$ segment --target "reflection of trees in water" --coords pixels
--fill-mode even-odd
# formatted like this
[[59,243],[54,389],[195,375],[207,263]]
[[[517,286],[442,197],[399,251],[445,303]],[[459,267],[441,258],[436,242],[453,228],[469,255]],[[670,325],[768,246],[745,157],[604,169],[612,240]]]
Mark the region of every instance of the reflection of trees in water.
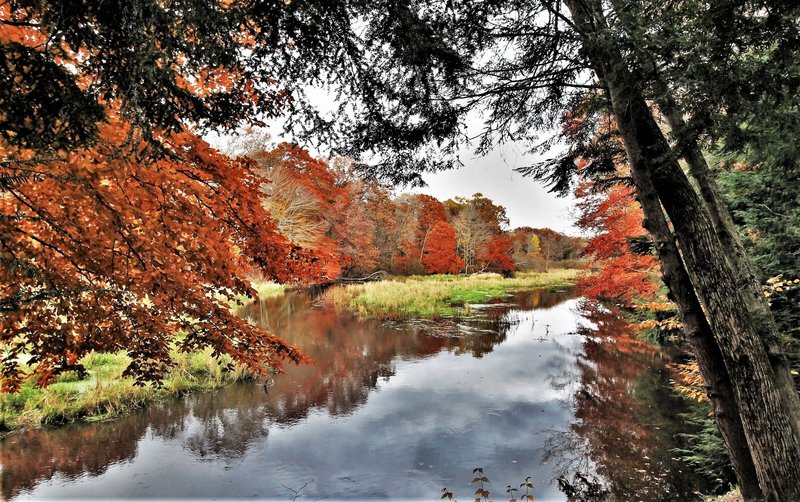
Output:
[[[183,402],[187,405],[185,416],[191,416],[201,424],[191,429],[185,443],[186,448],[202,458],[210,456],[218,458],[233,459],[242,457],[254,439],[267,437],[269,428],[268,414],[264,405],[264,392],[259,386],[248,384],[236,384],[217,394],[199,394]],[[156,434],[160,432],[155,428]]]
[[[267,436],[272,423],[292,424],[307,416],[312,408],[323,408],[333,415],[348,414],[363,404],[380,380],[394,375],[396,358],[423,358],[444,350],[481,356],[503,341],[515,320],[514,309],[548,308],[564,300],[564,293],[539,292],[514,294],[513,305],[477,309],[474,319],[431,323],[383,323],[359,321],[323,308],[307,308],[309,299],[302,295],[288,295],[285,300],[249,306],[248,314],[302,349],[315,360],[313,365],[287,368],[287,374],[278,376],[267,396],[259,385],[245,384],[231,386],[215,394],[196,394],[183,399],[156,403],[141,412],[107,423],[70,426],[51,431],[31,431],[7,436],[0,446],[3,496],[8,499],[58,474],[66,478],[104,473],[109,465],[135,458],[139,441],[148,433],[156,437],[181,441],[185,449],[202,458],[240,459],[251,444]],[[568,405],[577,418],[568,431],[551,431],[545,445],[550,463],[557,463],[567,483],[560,486],[566,492],[575,487],[575,500],[591,491],[594,481],[600,482],[610,500],[685,500],[699,487],[686,474],[688,469],[672,460],[673,437],[681,423],[675,418],[682,408],[671,393],[661,353],[635,337],[628,325],[612,312],[586,303],[580,313],[596,327],[582,327],[577,334],[585,339],[573,372],[553,377],[552,386],[571,390]]]
[[558,466],[557,474],[563,476],[560,485],[565,494],[575,488],[573,499],[580,500],[593,490],[595,499],[626,500],[685,500],[693,498],[699,482],[687,473],[687,467],[674,460],[671,449],[676,447],[676,433],[682,431],[682,424],[677,416],[682,410],[681,401],[672,393],[662,353],[636,337],[632,327],[616,312],[586,301],[581,307],[581,315],[596,327],[580,327],[578,334],[585,337],[582,356],[578,360],[579,375],[575,391],[570,398],[576,420],[568,431],[551,431],[546,442],[547,460],[555,461]]
[[7,500],[25,490],[33,488],[41,481],[50,479],[57,475],[72,479],[85,474],[95,476],[103,473],[109,465],[135,457],[138,442],[146,429],[146,424],[124,422],[97,423],[90,426],[66,426],[50,433],[39,430],[35,430],[12,434],[3,439],[0,445],[0,463],[2,470],[0,477],[3,498]]
[[[94,476],[104,473],[109,465],[133,459],[140,441],[147,433],[166,440],[183,440],[186,449],[199,457],[240,458],[255,440],[266,437],[272,423],[291,424],[307,416],[311,409],[322,408],[334,416],[350,413],[366,402],[369,392],[377,386],[379,380],[394,376],[396,358],[425,358],[444,350],[481,356],[503,341],[514,321],[510,305],[488,308],[469,320],[395,324],[363,321],[323,308],[309,308],[310,298],[304,294],[289,294],[282,298],[248,306],[244,313],[304,350],[315,362],[310,365],[287,368],[287,374],[277,376],[267,395],[259,384],[235,384],[215,393],[194,394],[182,399],[157,402],[142,410],[110,422],[72,425],[53,430],[36,430],[13,434],[3,439],[0,448],[2,496],[9,499],[56,475],[71,479],[86,474]],[[563,294],[544,292],[515,294],[513,307],[527,309],[554,305],[565,298]]]
[[7,500],[58,474],[68,480],[87,474],[95,477],[104,473],[110,465],[133,459],[136,455],[139,442],[148,433],[163,439],[175,439],[185,435],[185,447],[200,457],[212,456],[230,459],[241,457],[254,439],[267,436],[269,421],[267,411],[264,405],[264,393],[260,386],[249,384],[236,384],[226,388],[224,392],[195,394],[179,400],[172,399],[154,403],[144,409],[113,421],[93,424],[75,424],[52,430],[33,430],[12,434],[3,439],[0,449],[2,496]]
[[[304,351],[314,362],[309,365],[286,368],[286,374],[277,376],[267,399],[271,417],[279,423],[293,423],[305,417],[312,408],[323,408],[333,415],[349,414],[365,403],[369,394],[381,378],[387,379],[395,373],[395,358],[425,358],[444,350],[481,357],[503,341],[514,322],[509,313],[512,305],[481,309],[467,318],[456,320],[389,322],[366,321],[326,308],[306,308],[310,300],[304,293],[293,293],[286,297],[249,305],[244,314]],[[521,301],[531,304],[542,301],[531,295],[517,295]],[[545,294],[546,301],[556,303],[557,294]]]
[[577,297],[576,292],[572,289],[537,289],[513,294],[513,301],[516,308],[527,310],[552,308],[568,299]]

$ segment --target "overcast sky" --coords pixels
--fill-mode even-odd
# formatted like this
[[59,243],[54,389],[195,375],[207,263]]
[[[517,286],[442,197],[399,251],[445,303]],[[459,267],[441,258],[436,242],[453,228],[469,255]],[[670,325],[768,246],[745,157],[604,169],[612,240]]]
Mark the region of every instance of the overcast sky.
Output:
[[[552,194],[539,182],[514,172],[513,168],[529,165],[537,158],[527,153],[523,146],[513,143],[506,143],[498,146],[486,156],[478,157],[469,149],[462,150],[460,157],[464,166],[456,170],[423,174],[427,187],[403,190],[429,194],[443,201],[456,196],[468,197],[479,192],[506,208],[511,228],[526,226],[537,228],[548,227],[560,232],[572,235],[580,235],[581,231],[573,225],[575,218],[572,209],[574,202],[573,197],[559,198]],[[323,112],[332,112],[334,105],[327,92],[319,89],[307,88],[308,95]],[[291,141],[291,137],[284,137],[282,133],[283,119],[266,120],[268,137],[272,142]],[[483,127],[483,121],[479,112],[474,110],[465,118],[469,137],[476,137]],[[224,146],[231,138],[211,133],[205,137],[214,147],[225,150]],[[319,154],[312,147],[311,154]]]

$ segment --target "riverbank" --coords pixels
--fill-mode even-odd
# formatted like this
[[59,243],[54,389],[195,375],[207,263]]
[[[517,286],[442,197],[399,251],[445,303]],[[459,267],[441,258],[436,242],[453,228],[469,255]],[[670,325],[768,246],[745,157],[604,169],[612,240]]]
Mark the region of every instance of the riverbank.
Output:
[[[244,367],[230,364],[231,360],[225,357],[218,361],[207,350],[188,354],[176,351],[172,354],[176,365],[160,387],[134,385],[134,380],[121,376],[130,361],[125,353],[92,353],[81,361],[88,375],[81,379],[74,371],[61,375],[47,389],[36,388],[32,382],[25,382],[18,394],[0,394],[0,433],[23,428],[54,426],[77,421],[100,421],[110,419],[141,407],[154,400],[180,396],[189,392],[215,390],[231,383],[252,378]],[[470,276],[451,276],[447,275],[400,277],[373,283],[332,287],[325,294],[324,299],[338,308],[358,312],[361,316],[386,319],[450,317],[469,313],[469,304],[476,304],[507,296],[510,292],[543,287],[563,287],[571,285],[581,271],[573,269],[559,269],[541,273],[523,272],[512,278],[505,278],[498,274],[478,274]],[[253,285],[261,298],[279,296],[285,292],[284,287],[273,283],[260,282]],[[231,308],[237,308],[236,302],[231,302]],[[246,303],[249,299],[241,298],[240,303]]]
[[[76,372],[68,372],[59,376],[53,384],[43,389],[35,387],[31,381],[25,382],[19,392],[14,394],[0,394],[0,434],[17,429],[59,425],[79,421],[98,421],[107,420],[144,406],[153,400],[177,397],[191,392],[215,390],[232,383],[253,378],[244,366],[233,364],[231,359],[226,356],[218,360],[211,356],[211,349],[189,353],[174,351],[172,357],[176,364],[159,388],[152,385],[136,386],[133,379],[121,376],[131,359],[123,352],[115,353],[92,353],[80,361],[86,370],[86,377],[81,379]],[[252,285],[260,299],[279,296],[285,293],[285,286],[267,281],[254,281]],[[233,309],[253,301],[242,294],[228,304]]]
[[[255,291],[259,299],[263,300],[269,298],[281,296],[286,293],[287,289],[285,285],[270,281],[251,279],[251,286]],[[227,303],[232,310],[236,310],[243,305],[247,305],[253,301],[253,299],[244,295],[236,295],[233,300],[223,299],[220,295],[220,299]]]
[[231,363],[230,358],[215,359],[208,350],[190,353],[174,352],[173,357],[176,365],[160,387],[150,385],[140,386],[134,385],[134,379],[121,376],[131,359],[123,352],[115,353],[93,353],[85,357],[81,362],[87,371],[87,377],[81,380],[75,372],[68,372],[58,377],[54,383],[45,388],[36,388],[30,381],[25,382],[18,393],[0,395],[0,432],[8,432],[16,429],[58,425],[78,421],[102,421],[121,415],[143,406],[153,400],[180,396],[190,392],[214,390],[234,382],[252,378],[245,367]]
[[370,283],[348,285],[329,289],[323,296],[323,301],[339,309],[353,312],[362,317],[382,319],[434,318],[453,317],[469,312],[469,304],[478,304],[508,296],[510,292],[538,288],[570,286],[583,271],[579,269],[555,269],[547,272],[518,272],[514,277],[506,278],[499,274],[488,273],[465,276],[443,275],[397,277]]
[[[302,493],[307,498],[366,498],[375,493],[388,493],[421,500],[435,495],[430,486],[448,486],[453,479],[463,479],[477,465],[494,466],[487,476],[504,484],[529,477],[543,481],[531,492],[544,500],[564,498],[554,480],[562,459],[573,460],[575,451],[560,447],[596,438],[595,451],[621,454],[595,456],[602,469],[613,465],[615,492],[646,501],[651,493],[670,493],[676,498],[698,499],[696,477],[675,459],[677,409],[668,405],[661,414],[651,404],[662,403],[671,383],[664,366],[666,360],[622,342],[626,334],[612,311],[582,309],[574,292],[556,288],[515,294],[494,308],[482,310],[479,324],[442,322],[444,329],[426,329],[439,323],[363,322],[318,306],[320,297],[302,291],[242,311],[313,358],[315,366],[289,367],[265,393],[259,384],[232,384],[214,392],[198,392],[188,398],[162,400],[113,421],[13,433],[0,442],[4,467],[4,492],[8,498],[79,498],[91,494],[98,498],[227,497],[258,493],[262,498],[278,499],[293,495],[280,484],[299,490],[310,476],[318,480]],[[525,443],[527,451],[553,452],[546,462],[524,462],[519,445]],[[328,477],[339,472],[343,455],[353,459],[348,472],[358,484]],[[264,451],[281,472],[263,468]],[[450,427],[453,417],[466,417],[467,426]],[[136,483],[109,483],[109,479],[136,479]],[[155,457],[166,467],[152,468]],[[409,430],[409,416],[417,426]],[[375,454],[358,455],[366,449]]]

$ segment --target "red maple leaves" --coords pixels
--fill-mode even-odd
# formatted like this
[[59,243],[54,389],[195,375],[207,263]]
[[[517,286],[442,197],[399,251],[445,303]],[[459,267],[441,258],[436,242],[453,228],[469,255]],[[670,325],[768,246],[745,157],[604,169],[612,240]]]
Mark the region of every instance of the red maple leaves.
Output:
[[433,224],[427,237],[425,250],[422,259],[422,263],[427,273],[438,274],[457,274],[464,266],[463,260],[456,253],[456,238],[455,231],[452,226],[444,220],[440,220]]
[[226,304],[240,294],[255,295],[244,272],[255,268],[267,277],[281,282],[317,280],[323,273],[316,259],[281,235],[262,206],[260,190],[265,180],[255,173],[251,161],[231,159],[215,151],[191,132],[163,134],[158,140],[169,151],[151,156],[149,145],[128,125],[117,118],[103,127],[99,144],[45,160],[23,151],[3,151],[3,155],[28,160],[1,174],[18,177],[0,193],[0,307],[4,313],[0,338],[7,351],[2,365],[4,390],[14,390],[25,375],[18,362],[24,353],[42,385],[92,350],[107,351],[127,350],[133,359],[127,373],[142,381],[159,379],[170,366],[170,345],[175,342],[185,351],[210,345],[217,354],[225,353],[259,373],[286,360],[301,361],[304,356],[279,339],[235,316]]
[[575,194],[578,199],[578,207],[580,214],[577,225],[593,234],[588,241],[583,253],[592,256],[598,267],[596,273],[579,280],[579,286],[587,296],[594,298],[616,299],[628,303],[637,298],[651,298],[656,294],[658,287],[658,263],[655,256],[637,254],[631,251],[630,243],[633,238],[645,236],[646,232],[642,226],[643,216],[642,210],[634,198],[633,188],[617,184],[606,190],[594,191],[592,182],[585,182],[578,187]]

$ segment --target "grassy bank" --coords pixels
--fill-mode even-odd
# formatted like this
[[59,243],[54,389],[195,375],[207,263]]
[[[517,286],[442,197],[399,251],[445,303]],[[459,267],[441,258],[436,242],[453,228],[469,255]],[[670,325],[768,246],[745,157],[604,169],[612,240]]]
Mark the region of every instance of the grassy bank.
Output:
[[81,361],[88,373],[88,378],[78,379],[76,372],[68,372],[58,377],[55,383],[44,389],[34,387],[31,382],[26,382],[17,394],[0,394],[0,432],[20,428],[58,425],[81,420],[90,421],[105,420],[140,407],[154,399],[177,396],[197,390],[212,390],[250,376],[244,366],[232,365],[233,370],[226,369],[230,359],[215,360],[209,349],[201,352],[185,353],[174,352],[173,357],[177,364],[161,387],[148,386],[136,386],[131,378],[125,378],[121,375],[131,359],[123,353],[92,353]]
[[426,318],[449,317],[457,315],[462,305],[480,303],[507,296],[509,292],[544,287],[569,286],[582,271],[574,269],[559,269],[546,272],[521,272],[512,278],[505,278],[498,274],[478,274],[467,276],[440,275],[401,277],[375,282],[335,287],[325,292],[324,300],[340,309],[354,312],[361,316],[383,319]]
[[[122,375],[130,360],[125,353],[92,353],[80,361],[87,370],[88,377],[81,380],[75,372],[68,372],[58,377],[55,383],[44,389],[35,388],[31,382],[26,382],[17,394],[0,394],[0,432],[19,428],[57,425],[81,420],[88,421],[105,420],[143,406],[151,400],[182,395],[188,392],[217,389],[225,385],[251,377],[246,369],[238,364],[229,369],[230,358],[225,357],[218,361],[211,356],[211,349],[192,353],[173,352],[173,360],[177,363],[159,389],[153,386],[135,386],[133,380]],[[261,299],[284,294],[284,286],[267,281],[254,281],[253,286]],[[241,296],[238,300],[243,304],[249,303],[251,299]],[[231,308],[239,307],[235,302],[231,302]]]
[[[258,298],[262,300],[283,295],[286,291],[286,286],[275,282],[260,280],[251,280],[253,289],[257,292]],[[253,300],[244,295],[236,295],[235,300],[233,301],[227,301],[228,305],[233,309],[237,309],[241,305],[246,305],[252,302]],[[223,299],[221,295],[219,298]]]

